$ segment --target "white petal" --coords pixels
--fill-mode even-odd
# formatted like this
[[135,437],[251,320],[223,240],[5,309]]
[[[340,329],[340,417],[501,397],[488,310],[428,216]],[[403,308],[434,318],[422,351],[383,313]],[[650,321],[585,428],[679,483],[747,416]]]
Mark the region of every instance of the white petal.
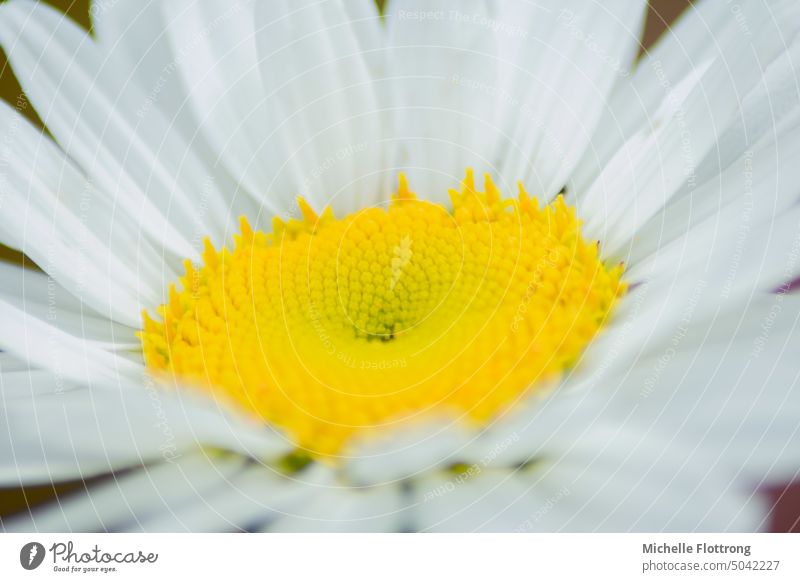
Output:
[[[108,59],[119,63],[123,70],[128,71],[146,95],[146,101],[136,113],[146,120],[152,110],[164,116],[203,161],[210,167],[215,167],[215,176],[220,180],[219,187],[222,192],[235,192],[236,184],[217,163],[217,154],[213,153],[202,131],[202,126],[189,102],[189,95],[182,76],[177,70],[183,67],[189,55],[173,53],[167,28],[168,22],[164,3],[157,0],[103,2],[93,1],[90,11],[95,37],[100,49],[106,53]],[[193,59],[199,56],[195,53],[191,53]]]
[[45,396],[50,396],[73,390],[85,390],[86,388],[60,378],[49,371],[30,369],[27,364],[9,364],[7,360],[9,357],[14,362],[20,362],[9,355],[4,353],[0,363],[0,401],[5,405],[9,404],[16,400],[29,401],[33,399]]
[[[190,110],[182,106],[186,98],[180,76],[172,74],[175,60],[165,30],[165,20],[161,4],[157,0],[104,2],[93,0],[89,10],[92,21],[92,27],[98,47],[111,59],[118,63],[124,63],[125,70],[130,72],[145,93],[152,98],[147,104],[157,108],[166,105],[163,110],[177,127],[191,131],[196,126]],[[177,118],[190,115],[188,122],[182,123]],[[186,137],[193,137],[190,132]]]
[[422,422],[412,422],[392,430],[385,430],[380,434],[369,437],[355,443],[342,460],[345,464],[343,468],[349,480],[360,485],[370,485],[390,483],[413,477],[457,461],[462,450],[474,437],[474,432],[459,424],[455,418],[440,417]]
[[72,296],[61,286],[46,274],[14,265],[0,263],[0,299],[38,320],[45,320],[58,329],[75,337],[80,338],[98,347],[109,350],[139,350],[142,344],[134,335],[136,329],[115,323],[86,306]]
[[416,498],[415,519],[416,528],[425,531],[748,531],[764,526],[766,507],[750,494],[734,490],[699,463],[687,463],[681,455],[682,445],[677,441],[611,427],[592,426],[585,435],[562,453],[533,458],[533,465],[514,470],[499,470],[476,464],[462,472],[433,475],[414,484]]
[[190,112],[197,121],[197,129],[206,137],[215,158],[229,170],[242,190],[237,192],[236,205],[253,209],[248,213],[256,225],[260,213],[265,212],[267,225],[273,213],[285,212],[297,192],[287,190],[287,180],[293,168],[283,168],[277,140],[269,136],[277,122],[270,111],[258,68],[255,42],[254,9],[250,3],[182,0],[160,5],[163,33],[160,38],[166,41],[173,57],[166,65],[171,74],[166,77],[178,77],[186,92],[186,99],[181,105],[181,111]]
[[653,434],[614,428],[604,438],[598,434],[593,442],[583,443],[554,464],[551,471],[543,470],[552,487],[559,483],[568,488],[570,503],[558,507],[542,525],[546,531],[558,527],[564,531],[757,531],[767,527],[768,503],[754,492],[731,483],[727,473],[710,468],[714,456],[695,455],[690,461],[684,457],[690,445],[670,436],[660,438]]
[[[388,65],[393,84],[392,101],[394,124],[391,137],[401,148],[398,159],[391,162],[399,165],[408,174],[411,187],[427,199],[439,202],[447,201],[447,189],[457,187],[467,167],[499,174],[496,143],[502,137],[504,128],[498,126],[492,117],[497,108],[493,94],[470,88],[474,86],[496,89],[500,68],[497,58],[497,38],[485,27],[450,18],[451,11],[455,11],[456,5],[445,0],[422,2],[414,0],[399,0],[389,4],[386,17],[390,46]],[[487,18],[494,17],[494,8],[479,0],[459,4],[466,14],[475,14]]]
[[113,381],[121,377],[136,378],[143,369],[140,358],[135,357],[131,359],[104,349],[95,342],[67,333],[43,319],[39,319],[8,302],[0,298],[0,321],[4,322],[0,328],[0,347],[17,357],[40,368],[50,370],[63,381],[71,381],[91,384],[96,382]]
[[55,377],[52,372],[35,368],[29,363],[3,351],[0,355],[0,402],[7,404],[14,400],[29,400],[42,396],[48,396],[70,390],[85,390],[86,388],[67,381],[62,378]]
[[[263,129],[266,138],[282,145],[283,153],[270,160],[270,167],[282,172],[285,167],[294,166],[292,184],[295,190],[283,194],[305,193],[317,208],[329,203],[336,212],[348,212],[389,199],[384,184],[389,174],[385,167],[384,154],[391,147],[384,142],[384,103],[380,102],[375,80],[374,57],[369,53],[380,49],[369,44],[379,39],[374,30],[380,24],[377,10],[361,0],[346,8],[343,0],[313,1],[301,2],[277,2],[256,5],[256,42],[260,71],[270,109],[271,123]],[[268,182],[262,186],[271,191],[274,183]],[[260,156],[248,162],[262,164]]]
[[3,138],[0,148],[0,157],[8,171],[4,173],[2,185],[4,197],[0,212],[0,241],[24,252],[76,296],[119,321],[130,324],[139,323],[139,299],[150,304],[157,304],[162,296],[160,278],[171,271],[156,267],[163,262],[162,255],[145,241],[138,240],[135,222],[120,214],[84,177],[58,148],[5,103],[0,102],[0,128]]
[[[571,181],[578,193],[585,192],[622,144],[643,126],[653,124],[652,115],[657,111],[673,88],[687,86],[700,70],[705,70],[714,60],[727,58],[730,47],[752,43],[756,25],[761,26],[772,17],[775,9],[780,10],[792,2],[777,2],[770,5],[757,1],[738,6],[736,11],[717,2],[702,2],[692,4],[681,17],[668,28],[659,42],[644,55],[629,81],[619,83],[608,102],[608,111],[602,118],[590,148],[577,168]],[[678,92],[676,96],[685,97]]]
[[300,511],[309,504],[312,499],[331,485],[333,473],[329,468],[315,465],[298,475],[289,477],[277,473],[273,470],[256,464],[251,464],[238,474],[221,483],[190,504],[165,512],[142,521],[139,526],[145,531],[208,531],[253,530],[285,514]]
[[86,490],[64,496],[42,508],[35,508],[30,512],[3,521],[4,531],[77,532],[119,531],[123,529],[132,530],[150,517],[178,511],[197,502],[204,495],[223,484],[244,466],[244,461],[234,456],[211,458],[199,451],[174,460],[134,469],[117,475],[111,475],[97,483],[87,483]]
[[[798,97],[793,75],[784,74],[797,68],[795,49],[787,50],[787,42],[794,42],[794,34],[798,29],[798,6],[794,4],[759,10],[748,23],[753,34],[743,42],[739,35],[723,36],[721,52],[705,55],[682,77],[668,78],[660,60],[647,60],[638,67],[637,74],[657,79],[661,103],[648,109],[649,117],[626,131],[624,143],[602,163],[600,174],[590,185],[576,178],[572,184],[589,236],[603,240],[613,249],[620,247],[684,187],[688,193],[716,174],[716,170],[737,158],[737,153],[756,143],[770,128],[746,135],[744,144],[729,140],[725,146],[719,141],[730,127],[759,125],[766,121],[773,125],[796,108],[789,100],[778,106],[783,89],[762,85],[766,82],[781,85]],[[763,114],[765,94],[776,98],[773,118],[767,120]],[[629,111],[613,112],[609,115],[637,115],[636,96],[629,96]],[[598,140],[614,139],[599,135]]]
[[215,177],[194,155],[190,147],[155,110],[143,120],[136,112],[147,104],[147,99],[114,61],[104,57],[90,37],[63,15],[41,3],[16,0],[0,5],[0,41],[23,87],[48,127],[67,154],[78,162],[93,182],[126,212],[138,218],[141,228],[176,256],[194,256],[193,248],[199,248],[202,235],[209,234],[220,242],[231,224],[227,203],[217,189]]
[[588,146],[614,87],[629,76],[629,69],[639,50],[639,42],[647,3],[641,1],[590,3],[577,1],[558,1],[521,9],[528,2],[502,3],[501,18],[519,25],[537,27],[532,35],[520,37],[517,44],[513,35],[504,35],[507,59],[524,69],[517,72],[511,93],[515,98],[510,107],[504,107],[507,127],[511,128],[511,145],[505,156],[503,174],[510,181],[523,179],[528,189],[549,199],[562,188]]
[[291,450],[291,443],[267,427],[230,411],[227,407],[183,390],[161,390],[146,379],[144,386],[134,386],[121,381],[97,390],[54,391],[52,396],[7,402],[0,416],[1,434],[6,436],[0,441],[3,463],[0,467],[0,483],[27,483],[87,477],[162,459],[174,459],[200,446],[208,445],[263,459],[270,459]]
[[585,147],[616,78],[625,74],[636,50],[644,2],[601,4],[550,2],[532,4],[525,2],[421,2],[409,0],[392,3],[387,19],[392,39],[391,71],[396,80],[396,133],[404,143],[412,185],[430,198],[446,198],[446,189],[457,184],[467,166],[501,175],[504,189],[522,179],[538,194],[550,196],[559,191]]
[[[169,34],[177,70],[184,77],[189,96],[187,106],[192,107],[218,158],[237,179],[243,191],[237,194],[238,205],[247,203],[248,196],[255,209],[251,214],[254,224],[268,227],[272,215],[297,213],[295,197],[300,194],[308,196],[319,209],[335,195],[335,207],[349,212],[387,196],[381,178],[384,144],[378,142],[384,127],[372,77],[378,72],[373,63],[381,42],[379,17],[374,5],[366,0],[344,3],[333,0],[306,10],[272,5],[262,14],[254,16],[252,5],[185,1],[166,4]],[[323,19],[322,29],[317,28],[316,19]],[[324,53],[313,54],[324,46]]]
[[605,379],[603,388],[614,395],[613,405],[624,411],[632,410],[630,421],[638,426],[661,428],[715,453],[714,465],[733,471],[753,487],[760,485],[763,480],[778,483],[792,481],[800,470],[800,429],[797,422],[797,413],[800,409],[800,373],[792,357],[800,338],[800,296],[776,294],[752,302],[739,313],[725,313],[709,322],[695,321],[690,315],[673,327],[671,339],[660,346],[653,345],[643,357],[623,373]]
[[[668,301],[674,287],[686,292],[700,284],[707,287],[703,294],[721,304],[730,304],[749,297],[756,291],[770,291],[789,284],[800,274],[800,261],[798,257],[800,246],[800,208],[795,204],[779,214],[760,221],[756,220],[757,212],[750,214],[738,205],[731,205],[690,230],[683,236],[639,262],[626,273],[632,282],[653,282],[652,288],[658,296],[655,302]],[[652,309],[655,305],[651,298],[645,308]]]
[[[609,254],[616,254],[640,273],[659,273],[659,255],[667,254],[675,257],[678,248],[681,257],[688,259],[699,254],[695,252],[699,235],[705,238],[703,245],[709,247],[728,246],[740,254],[753,237],[754,229],[768,227],[774,217],[783,213],[798,200],[798,193],[791,178],[786,179],[786,171],[800,155],[800,99],[797,112],[776,126],[767,125],[771,133],[760,145],[751,146],[738,158],[729,164],[721,173],[691,191],[685,189],[677,193],[664,209],[649,220],[631,239],[614,249],[606,249]],[[721,144],[733,142],[742,143],[733,138],[721,140]]]
[[30,369],[30,364],[24,361],[19,359],[8,353],[0,352],[0,372],[16,373],[17,372],[26,371]]
[[398,532],[405,526],[406,509],[399,484],[360,489],[349,487],[329,488],[319,492],[315,495],[293,515],[285,515],[266,525],[266,530],[274,532]]

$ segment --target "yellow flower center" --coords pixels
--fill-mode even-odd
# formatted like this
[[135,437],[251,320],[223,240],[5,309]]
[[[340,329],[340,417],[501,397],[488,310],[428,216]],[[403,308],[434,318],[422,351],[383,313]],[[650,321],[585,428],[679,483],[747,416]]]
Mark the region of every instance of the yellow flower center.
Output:
[[159,308],[159,322],[144,314],[143,347],[148,368],[229,398],[259,418],[284,429],[304,452],[318,458],[339,455],[351,439],[435,412],[457,415],[463,422],[484,423],[531,392],[554,384],[602,327],[617,299],[625,292],[621,264],[608,269],[599,258],[597,244],[583,240],[575,211],[560,198],[543,208],[520,187],[519,199],[504,199],[487,175],[484,191],[478,191],[470,171],[459,192],[451,191],[452,209],[415,198],[401,174],[399,191],[386,208],[367,208],[337,220],[328,208],[319,216],[300,198],[303,220],[274,220],[272,233],[253,232],[244,218],[233,250],[216,251],[207,240],[202,266],[194,267],[188,260],[180,291],[171,285],[169,303]]

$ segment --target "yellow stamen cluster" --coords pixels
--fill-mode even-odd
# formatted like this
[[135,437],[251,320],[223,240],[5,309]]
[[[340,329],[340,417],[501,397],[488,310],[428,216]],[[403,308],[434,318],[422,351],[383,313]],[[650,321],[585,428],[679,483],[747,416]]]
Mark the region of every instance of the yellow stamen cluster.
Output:
[[520,187],[519,199],[504,199],[489,177],[479,192],[470,171],[459,192],[451,191],[452,209],[415,198],[401,175],[399,191],[386,208],[367,208],[337,220],[328,208],[319,216],[301,199],[302,220],[274,220],[272,233],[253,232],[244,218],[233,249],[215,250],[207,240],[202,267],[187,264],[180,291],[172,285],[168,303],[159,308],[159,322],[144,314],[143,347],[148,367],[228,397],[259,418],[283,428],[303,450],[317,457],[338,455],[351,438],[435,411],[454,414],[468,422],[485,422],[531,391],[551,385],[573,364],[604,323],[617,299],[625,292],[621,265],[607,269],[599,258],[597,244],[583,241],[574,210],[560,198],[543,208]]

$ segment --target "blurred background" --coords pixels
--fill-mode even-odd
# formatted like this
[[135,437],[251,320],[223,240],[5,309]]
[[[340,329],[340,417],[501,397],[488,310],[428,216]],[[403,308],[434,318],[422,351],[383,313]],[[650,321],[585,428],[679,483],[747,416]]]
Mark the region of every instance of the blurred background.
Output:
[[[47,501],[58,495],[62,495],[87,486],[90,482],[79,481],[73,483],[9,489],[0,489],[0,518]],[[766,492],[772,499],[775,507],[772,518],[770,529],[777,532],[800,532],[800,485],[788,484],[784,487],[774,488]],[[668,27],[687,9],[692,0],[651,0],[646,20],[641,49],[642,53],[655,43]],[[15,78],[8,64],[4,53],[0,49],[0,98],[12,104],[24,104],[18,109],[38,126],[43,127],[33,108],[28,105],[24,93]],[[91,31],[91,23],[89,15],[90,0],[46,0],[46,2],[62,11],[86,29]],[[13,262],[36,268],[32,262],[20,253],[0,245],[0,260]],[[376,0],[379,6],[385,4],[384,0]]]

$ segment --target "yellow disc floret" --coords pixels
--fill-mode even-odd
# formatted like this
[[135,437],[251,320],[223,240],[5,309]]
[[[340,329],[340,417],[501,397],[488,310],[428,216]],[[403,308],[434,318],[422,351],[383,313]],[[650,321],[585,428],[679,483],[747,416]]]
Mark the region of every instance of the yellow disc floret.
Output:
[[180,290],[171,286],[168,304],[159,307],[159,322],[144,314],[143,347],[148,366],[180,381],[225,396],[263,420],[284,429],[300,448],[316,457],[338,455],[351,438],[434,412],[452,413],[466,422],[484,423],[532,391],[551,386],[578,358],[603,325],[617,299],[625,292],[621,264],[608,269],[599,258],[597,243],[583,241],[575,211],[560,198],[543,208],[520,187],[519,199],[504,199],[489,177],[479,192],[469,171],[460,192],[451,191],[452,208],[416,199],[401,175],[399,191],[386,208],[368,208],[337,220],[328,208],[319,216],[302,199],[298,201],[303,220],[274,220],[272,233],[253,232],[244,218],[233,249],[215,250],[207,240],[202,267],[187,262]]

